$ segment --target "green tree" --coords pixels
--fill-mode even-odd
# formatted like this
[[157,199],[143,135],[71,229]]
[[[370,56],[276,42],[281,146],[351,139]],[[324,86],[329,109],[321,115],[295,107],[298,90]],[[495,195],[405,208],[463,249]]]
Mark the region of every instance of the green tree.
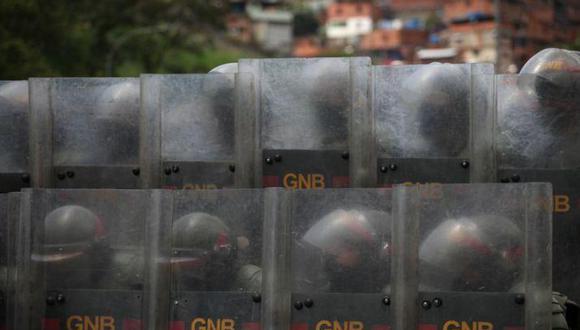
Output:
[[98,1],[88,0],[2,0],[0,4],[0,79],[25,79],[32,76],[92,76],[115,75],[135,75],[142,72],[187,72],[207,70],[207,66],[219,61],[207,60],[211,58],[231,61],[239,53],[214,50],[213,39],[221,37],[224,13],[227,8],[225,0],[102,0]]

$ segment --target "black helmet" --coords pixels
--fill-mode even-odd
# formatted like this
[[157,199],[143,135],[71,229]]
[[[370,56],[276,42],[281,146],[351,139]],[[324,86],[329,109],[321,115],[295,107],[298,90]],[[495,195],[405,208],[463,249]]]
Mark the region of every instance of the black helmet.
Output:
[[509,219],[493,215],[481,215],[446,220],[440,224],[428,234],[421,244],[419,252],[420,266],[420,280],[425,289],[447,291],[470,291],[505,292],[516,286],[522,275],[524,244],[521,230]]
[[518,86],[527,93],[536,97],[543,103],[570,103],[575,107],[580,100],[580,53],[562,49],[550,48],[539,52],[530,59],[521,69],[518,80]]
[[[376,223],[388,223],[390,219],[387,213],[372,211],[346,210],[339,209],[330,213],[314,224],[304,235],[298,245],[304,250],[302,254],[306,257],[310,256],[313,260],[304,263],[309,269],[304,269],[303,274],[298,274],[298,282],[310,282],[320,290],[327,290],[335,292],[378,292],[387,280],[385,272],[388,267],[388,261],[382,260],[382,252],[385,247],[385,236],[377,230]],[[318,261],[321,265],[309,265]]]
[[73,205],[66,205],[58,208],[49,213],[44,220],[44,235],[42,251],[33,254],[33,260],[41,262],[59,262],[73,259],[86,254],[90,251],[94,244],[104,237],[105,231],[101,220],[91,211],[81,206]]
[[469,139],[469,84],[464,70],[457,65],[443,64],[431,64],[422,67],[412,74],[404,81],[400,95],[405,117],[408,118],[411,131],[416,131],[426,145],[416,147],[421,150],[443,150],[447,156],[457,156],[466,146]]
[[232,272],[236,256],[236,242],[230,231],[229,227],[219,218],[209,214],[201,212],[197,213],[191,213],[180,218],[174,223],[172,228],[173,250],[171,261],[174,271],[180,279],[181,284],[193,289],[213,290],[219,287],[223,287],[224,283],[229,283],[236,276]]

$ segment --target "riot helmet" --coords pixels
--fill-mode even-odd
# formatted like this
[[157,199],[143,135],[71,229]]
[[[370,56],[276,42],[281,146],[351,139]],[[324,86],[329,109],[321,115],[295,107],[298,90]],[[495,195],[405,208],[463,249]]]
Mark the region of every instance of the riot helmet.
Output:
[[32,261],[45,272],[47,281],[55,286],[64,286],[72,288],[87,288],[97,285],[99,278],[95,278],[96,274],[93,270],[96,259],[95,253],[100,243],[105,237],[105,231],[102,221],[91,211],[84,207],[76,205],[67,205],[58,208],[49,213],[44,219],[43,228],[43,244],[36,249],[31,256]]
[[389,221],[389,216],[382,212],[338,209],[326,215],[309,229],[298,243],[298,248],[303,249],[302,255],[309,256],[313,260],[305,260],[296,264],[303,264],[305,269],[298,269],[298,287],[303,290],[310,285],[318,290],[334,292],[378,292],[385,285],[388,261],[384,260],[383,248],[385,249],[386,240],[375,225],[378,221],[385,222]]
[[228,63],[222,64],[210,70],[209,73],[238,73],[238,63],[234,62],[232,63]]
[[526,167],[553,168],[576,168],[580,162],[580,157],[577,151],[580,139],[580,134],[577,128],[580,121],[580,113],[577,108],[580,92],[580,57],[577,53],[560,49],[547,49],[538,53],[525,64],[517,78],[517,86],[504,97],[499,99],[498,106],[498,119],[502,127],[502,138],[506,138],[499,147],[512,149],[505,150],[512,160]]
[[400,95],[400,102],[406,115],[410,129],[416,132],[419,139],[409,143],[419,143],[420,145],[411,146],[411,150],[416,149],[420,153],[426,152],[431,153],[444,152],[446,156],[458,156],[465,148],[469,139],[469,87],[464,70],[457,65],[443,64],[432,64],[423,66],[412,74],[404,81]]
[[237,249],[234,238],[229,228],[220,218],[206,213],[197,212],[188,214],[175,221],[172,229],[173,249],[171,259],[172,271],[176,277],[178,285],[188,290],[219,290],[228,290],[231,282],[235,276],[233,272]]
[[45,262],[49,263],[58,262],[74,259],[82,255],[86,255],[95,244],[105,236],[104,228],[101,220],[91,211],[81,206],[75,205],[66,205],[58,208],[49,213],[44,220],[44,243],[42,251],[32,255],[34,261]]
[[524,244],[521,231],[510,219],[493,215],[480,215],[476,216],[453,218],[444,221],[432,230],[422,242],[419,251],[419,265],[420,279],[424,290],[457,291],[507,292],[517,287],[522,278]]
[[565,103],[571,103],[574,107],[580,100],[580,53],[562,49],[550,48],[541,51],[528,60],[521,70],[518,79],[518,86],[527,93],[536,97],[544,104],[554,103],[558,104]]

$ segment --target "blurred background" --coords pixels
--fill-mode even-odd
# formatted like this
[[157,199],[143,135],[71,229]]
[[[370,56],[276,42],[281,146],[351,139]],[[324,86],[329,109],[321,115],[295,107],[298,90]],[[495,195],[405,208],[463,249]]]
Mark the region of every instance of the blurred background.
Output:
[[23,79],[42,76],[135,76],[141,73],[183,73],[206,72],[222,63],[233,62],[242,57],[372,56],[374,64],[404,64],[437,62],[496,62],[498,72],[517,72],[529,57],[539,50],[549,47],[580,49],[580,0],[396,0],[352,1],[325,0],[90,0],[0,0],[0,79]]

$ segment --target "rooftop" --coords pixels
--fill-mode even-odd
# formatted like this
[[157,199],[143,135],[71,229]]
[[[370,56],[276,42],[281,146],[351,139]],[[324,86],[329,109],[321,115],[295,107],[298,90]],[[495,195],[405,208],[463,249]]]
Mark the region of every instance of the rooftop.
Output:
[[372,16],[373,12],[373,6],[369,3],[336,3],[329,5],[326,11],[326,16],[327,20],[345,19],[355,17],[367,17]]
[[265,21],[279,23],[291,23],[293,20],[293,15],[290,11],[274,10],[265,10],[257,6],[247,6],[247,13],[252,21]]

